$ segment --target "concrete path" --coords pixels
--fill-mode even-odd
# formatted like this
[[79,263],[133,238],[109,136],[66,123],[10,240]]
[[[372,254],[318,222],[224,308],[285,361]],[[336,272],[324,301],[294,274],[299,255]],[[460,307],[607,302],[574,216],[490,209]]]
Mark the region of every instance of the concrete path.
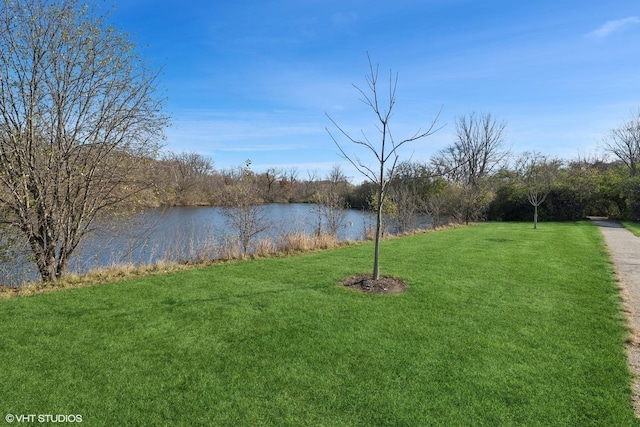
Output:
[[637,418],[640,417],[640,238],[635,235],[618,223],[601,218],[589,218],[600,228],[607,246],[618,277],[629,322],[631,336],[627,350],[630,368],[635,377],[632,387],[633,391],[633,403]]

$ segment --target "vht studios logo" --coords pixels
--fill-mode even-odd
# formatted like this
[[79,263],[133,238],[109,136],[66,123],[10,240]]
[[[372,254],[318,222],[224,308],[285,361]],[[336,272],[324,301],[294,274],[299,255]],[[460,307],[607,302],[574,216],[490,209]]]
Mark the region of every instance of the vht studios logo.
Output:
[[5,417],[5,421],[9,423],[20,423],[27,422],[32,423],[36,422],[41,423],[82,423],[82,415],[76,415],[72,414],[68,415],[62,414],[7,414]]

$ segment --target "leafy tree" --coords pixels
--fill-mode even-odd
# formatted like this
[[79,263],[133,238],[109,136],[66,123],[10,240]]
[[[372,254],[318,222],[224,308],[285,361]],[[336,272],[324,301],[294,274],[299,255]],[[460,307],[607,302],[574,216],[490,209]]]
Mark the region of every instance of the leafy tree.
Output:
[[515,179],[509,181],[503,182],[497,187],[495,196],[491,203],[487,213],[488,220],[511,221],[526,221],[530,219],[530,207],[523,186]]
[[370,208],[369,203],[372,195],[376,192],[376,188],[375,184],[369,181],[365,181],[354,188],[349,194],[346,201],[349,206],[353,209],[360,209],[362,210]]
[[355,137],[342,128],[327,114],[328,118],[347,141],[364,148],[376,161],[374,166],[366,163],[355,155],[348,155],[341,145],[327,128],[328,133],[340,151],[341,155],[348,161],[367,179],[375,185],[377,190],[375,203],[376,219],[376,226],[372,280],[379,280],[379,245],[382,235],[382,214],[384,203],[387,195],[388,185],[393,178],[399,157],[398,150],[407,143],[427,137],[435,132],[435,128],[439,115],[431,122],[426,131],[419,130],[410,137],[400,140],[394,140],[390,128],[390,122],[396,99],[396,91],[398,80],[398,74],[389,73],[388,100],[382,104],[380,88],[378,84],[379,67],[373,65],[368,54],[369,73],[366,77],[368,90],[364,90],[357,86],[353,85],[362,96],[361,101],[374,112],[379,143],[372,142],[362,130],[362,137]]
[[609,163],[603,161],[599,161],[591,165],[595,172],[595,191],[589,205],[588,211],[590,215],[599,216],[606,216],[612,219],[622,219],[627,212],[627,202],[626,185],[629,175],[626,167],[620,165],[619,162]]
[[560,177],[557,184],[553,186],[547,198],[548,210],[547,216],[555,221],[573,221],[585,218],[586,212],[586,208],[583,197],[569,183],[561,181]]
[[58,280],[65,273],[69,260],[83,238],[92,231],[92,225],[98,216],[134,200],[134,196],[149,186],[150,182],[145,175],[145,160],[155,154],[168,120],[161,112],[163,106],[156,87],[158,73],[150,68],[138,55],[126,35],[106,26],[96,7],[77,0],[3,0],[0,6],[0,209],[8,214],[3,220],[20,232],[29,245],[43,281]]
[[629,177],[624,181],[624,191],[627,198],[627,206],[626,213],[625,217],[633,221],[640,221],[640,175]]

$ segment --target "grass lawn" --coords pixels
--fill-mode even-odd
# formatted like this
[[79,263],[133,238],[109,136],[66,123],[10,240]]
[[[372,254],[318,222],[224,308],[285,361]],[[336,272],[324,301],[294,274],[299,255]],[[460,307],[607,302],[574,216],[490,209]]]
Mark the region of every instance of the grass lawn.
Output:
[[381,272],[408,280],[409,292],[398,296],[365,295],[334,285],[348,274],[369,272],[373,246],[366,244],[286,258],[259,259],[113,284],[0,301],[0,413],[5,414],[81,414],[83,426],[170,425],[297,426],[426,426],[430,425],[619,426],[637,425],[630,401],[630,376],[623,347],[627,336],[613,272],[596,226],[585,223],[542,224],[534,231],[529,223],[492,223],[386,241],[381,248]]
[[634,222],[630,222],[626,221],[622,223],[624,227],[628,229],[635,235],[639,237],[640,237],[640,223]]

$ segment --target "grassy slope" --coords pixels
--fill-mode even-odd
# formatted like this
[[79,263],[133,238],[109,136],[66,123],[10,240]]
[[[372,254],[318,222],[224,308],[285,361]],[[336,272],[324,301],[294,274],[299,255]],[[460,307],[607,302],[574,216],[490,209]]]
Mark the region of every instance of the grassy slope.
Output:
[[639,237],[640,237],[640,223],[634,222],[623,222],[624,227],[628,229],[635,235]]
[[411,283],[410,292],[399,296],[362,295],[333,285],[347,274],[369,271],[372,248],[369,244],[289,258],[255,260],[123,283],[0,301],[0,358],[0,412],[19,414],[83,414],[83,425],[494,425],[634,425],[629,396],[630,377],[624,354],[625,331],[614,279],[597,228],[583,224],[544,224],[536,231],[527,224],[491,224],[387,241],[382,248],[382,273],[400,276]]

